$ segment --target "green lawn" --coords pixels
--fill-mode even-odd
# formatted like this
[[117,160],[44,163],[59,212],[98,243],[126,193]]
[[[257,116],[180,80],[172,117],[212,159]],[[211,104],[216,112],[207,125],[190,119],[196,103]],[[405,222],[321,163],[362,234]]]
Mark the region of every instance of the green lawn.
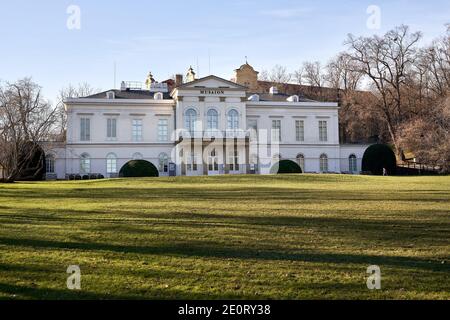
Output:
[[[0,184],[0,299],[76,299],[192,298],[271,299],[450,299],[450,177],[383,177],[328,175],[288,175],[284,176],[234,176],[127,179],[95,181]],[[66,289],[66,270],[69,265],[79,265],[82,273],[81,292]],[[382,276],[382,289],[370,291],[366,288],[367,266],[380,265]]]

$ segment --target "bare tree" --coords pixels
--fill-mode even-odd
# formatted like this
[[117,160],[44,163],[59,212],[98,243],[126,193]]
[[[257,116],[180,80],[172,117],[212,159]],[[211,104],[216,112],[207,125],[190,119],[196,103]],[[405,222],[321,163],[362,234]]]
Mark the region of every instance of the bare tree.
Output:
[[267,70],[263,69],[259,74],[258,76],[258,80],[265,81],[270,81],[270,79],[269,72]]
[[41,95],[41,88],[29,78],[25,78],[14,83],[7,83],[0,87],[0,146],[2,151],[0,157],[0,165],[6,173],[6,182],[14,182],[19,176],[26,180],[35,178],[24,176],[37,153],[41,159],[38,159],[36,166],[31,174],[42,171],[44,164],[43,157],[43,153],[38,153],[40,149],[39,143],[47,139],[54,128],[55,123],[57,119],[57,112]]
[[300,68],[295,71],[294,72],[292,76],[296,83],[302,85],[303,83],[303,79],[304,69],[302,68]]
[[352,91],[357,90],[361,81],[363,74],[357,67],[352,59],[347,53],[344,52],[339,54],[328,63],[326,67],[326,73],[325,78],[329,86],[336,89],[340,89],[346,91]]
[[431,108],[426,117],[418,117],[404,124],[401,129],[400,140],[403,147],[413,151],[416,158],[419,163],[429,164],[440,167],[442,173],[450,173],[450,93],[447,98],[427,107]]
[[447,27],[446,35],[433,41],[432,45],[421,50],[419,54],[419,60],[416,66],[417,76],[419,74],[422,86],[425,91],[424,94],[430,94],[443,97],[450,86],[450,23]]
[[412,73],[407,79],[407,86],[404,90],[410,113],[411,119],[402,125],[400,132],[400,142],[405,149],[413,152],[419,162],[439,166],[443,172],[450,173],[450,49],[450,30],[448,26],[446,35],[435,40],[431,45],[420,50]]
[[67,122],[67,116],[65,111],[64,102],[67,99],[72,98],[76,98],[85,97],[93,94],[102,90],[98,89],[95,89],[88,83],[85,82],[80,84],[76,87],[71,84],[64,88],[60,90],[57,98],[58,102],[56,107],[57,111],[58,123],[57,123],[59,135],[59,140],[65,140],[65,134]]
[[304,62],[303,67],[303,78],[305,83],[311,86],[322,87],[323,87],[325,79],[320,62],[316,61],[317,62]]
[[269,80],[277,84],[282,84],[290,82],[291,78],[291,74],[288,72],[286,67],[279,65],[275,65],[272,69],[269,75]]
[[356,38],[350,34],[346,42],[349,47],[349,56],[357,67],[355,71],[358,71],[365,75],[370,81],[370,87],[375,95],[379,98],[375,107],[388,128],[391,140],[399,157],[401,150],[399,143],[399,129],[402,124],[409,119],[410,115],[405,101],[404,88],[406,87],[407,79],[417,56],[417,50],[416,46],[421,37],[421,32],[411,33],[407,26],[402,25],[388,32],[382,37],[377,36]]

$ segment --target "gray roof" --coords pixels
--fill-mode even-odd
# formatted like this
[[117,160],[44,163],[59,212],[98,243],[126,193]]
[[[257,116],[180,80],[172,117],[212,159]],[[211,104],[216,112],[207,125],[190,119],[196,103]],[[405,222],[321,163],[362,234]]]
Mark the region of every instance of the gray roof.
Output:
[[[284,94],[280,93],[276,94],[262,93],[247,93],[247,98],[255,94],[259,94],[259,101],[270,101],[283,102],[287,102],[287,97],[288,99],[291,95]],[[305,98],[306,97],[299,96],[299,102],[318,102],[318,101]]]
[[[155,92],[151,92],[146,90],[123,90],[125,91],[119,90],[114,89],[112,90],[108,90],[88,96],[82,98],[99,99],[107,99],[106,95],[108,91],[109,92],[113,91],[115,94],[115,99],[154,99],[154,96]],[[172,99],[169,93],[163,93],[163,99]]]
[[[115,99],[154,99],[154,93],[146,90],[126,90],[124,91],[115,89],[111,90],[105,91],[88,96],[82,98],[107,99],[106,93],[112,91],[115,93]],[[267,93],[257,93],[261,99],[258,101],[267,101],[286,102],[290,95],[279,93],[274,95]],[[299,96],[299,102],[317,102],[316,100],[312,100],[301,96]],[[163,99],[172,99],[169,93],[163,93]],[[248,98],[255,93],[247,93],[247,98]]]

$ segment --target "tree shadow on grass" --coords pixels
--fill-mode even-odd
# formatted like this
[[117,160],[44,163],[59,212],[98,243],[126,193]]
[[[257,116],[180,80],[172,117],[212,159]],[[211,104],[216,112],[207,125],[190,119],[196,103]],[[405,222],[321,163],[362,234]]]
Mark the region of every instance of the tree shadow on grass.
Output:
[[[181,212],[157,213],[142,213],[116,210],[103,219],[104,211],[95,210],[91,211],[80,210],[73,213],[60,209],[53,209],[51,214],[30,209],[21,209],[17,213],[0,216],[0,222],[10,224],[38,226],[44,224],[77,225],[80,230],[88,231],[142,234],[154,231],[159,234],[163,234],[163,230],[152,230],[167,226],[180,229],[171,238],[175,238],[213,228],[228,228],[235,230],[241,230],[243,234],[278,232],[282,227],[284,233],[288,232],[294,236],[298,235],[300,237],[305,230],[313,230],[317,232],[324,232],[333,237],[344,239],[352,239],[363,241],[375,241],[379,245],[386,241],[391,245],[410,245],[420,240],[420,246],[446,246],[450,245],[450,224],[440,210],[429,209],[431,210],[410,211],[408,215],[434,216],[435,220],[389,219],[377,219],[359,218],[357,214],[354,218],[344,217],[346,211],[342,210],[342,216],[328,217],[323,214],[318,216],[258,215],[232,213],[228,214],[195,213]],[[436,220],[440,214],[440,220]]]
[[236,197],[242,200],[258,200],[273,201],[277,200],[311,202],[337,200],[345,201],[349,200],[362,201],[415,201],[432,202],[449,201],[450,192],[439,190],[435,190],[425,193],[421,193],[417,190],[410,192],[375,191],[359,190],[337,191],[305,189],[301,187],[295,188],[289,188],[278,186],[270,187],[264,186],[246,187],[229,187],[207,188],[207,183],[203,189],[197,187],[145,188],[94,188],[50,190],[46,189],[1,189],[0,198],[40,199],[56,202],[60,199],[79,199],[112,201],[133,199],[150,201],[156,199],[198,201],[236,201]]
[[441,264],[440,261],[430,260],[412,257],[357,254],[321,253],[308,251],[302,252],[289,252],[277,250],[257,250],[243,246],[230,246],[226,247],[213,243],[206,245],[200,241],[192,242],[186,241],[182,243],[171,245],[170,244],[154,246],[140,246],[118,245],[94,242],[65,242],[45,240],[0,237],[0,244],[9,246],[28,247],[36,249],[52,249],[73,250],[90,251],[94,252],[101,251],[106,251],[124,254],[131,253],[167,256],[231,259],[270,260],[279,260],[324,263],[341,264],[353,264],[389,266],[420,269],[436,272],[441,272],[450,273],[450,266],[447,264]]
[[110,295],[98,294],[90,292],[73,290],[66,289],[42,288],[20,285],[14,285],[0,282],[0,293],[7,294],[11,295],[11,298],[26,299],[71,299],[69,300],[76,299],[93,300],[106,299],[132,299],[134,296],[126,296],[118,295],[120,296]]
[[[129,294],[116,294],[93,292],[82,290],[57,289],[53,288],[43,288],[20,285],[9,284],[0,282],[0,293],[10,296],[10,299],[28,299],[51,300],[127,300],[150,299],[219,299],[223,298],[223,295],[208,293],[194,293],[173,289],[141,289],[133,290],[128,289]],[[237,299],[241,297],[237,294],[233,295],[227,294],[228,297]]]

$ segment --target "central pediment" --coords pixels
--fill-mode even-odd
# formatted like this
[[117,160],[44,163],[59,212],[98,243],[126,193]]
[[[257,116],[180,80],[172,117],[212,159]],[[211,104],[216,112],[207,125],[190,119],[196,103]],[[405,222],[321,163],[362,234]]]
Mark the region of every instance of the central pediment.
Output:
[[178,90],[187,90],[191,89],[202,90],[213,93],[215,92],[219,93],[219,91],[228,90],[237,90],[246,91],[247,87],[243,86],[216,76],[212,75],[206,77],[195,80],[181,85],[176,88]]

